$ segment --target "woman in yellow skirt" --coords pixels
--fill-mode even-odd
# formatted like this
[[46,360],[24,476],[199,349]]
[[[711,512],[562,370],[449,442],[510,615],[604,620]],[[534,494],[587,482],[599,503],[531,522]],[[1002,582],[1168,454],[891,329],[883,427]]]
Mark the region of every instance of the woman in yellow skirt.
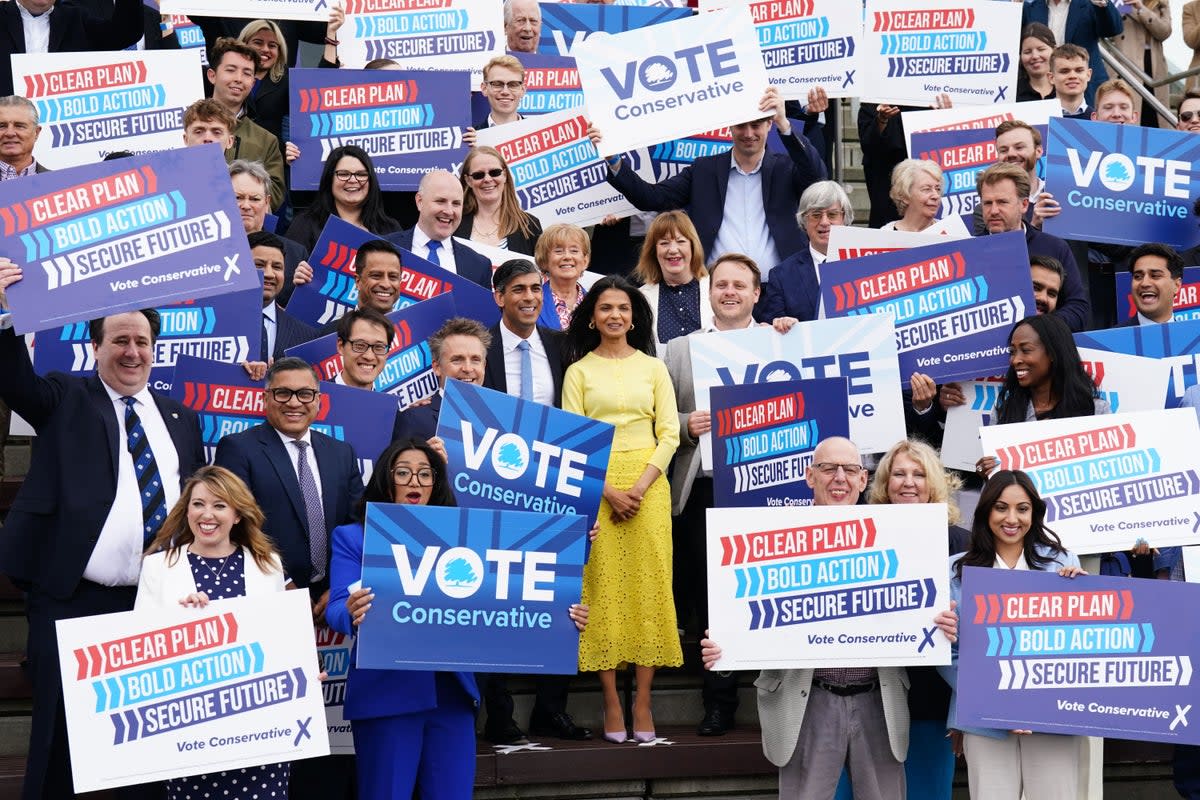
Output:
[[642,294],[622,276],[608,276],[595,283],[575,312],[566,335],[567,370],[563,390],[563,409],[613,424],[616,429],[599,515],[599,531],[583,574],[583,602],[591,607],[588,627],[580,638],[580,670],[598,672],[603,691],[605,739],[617,743],[628,740],[623,709],[616,687],[616,668],[634,663],[637,684],[633,710],[634,740],[645,743],[655,739],[650,691],[656,666],[681,666],[682,657],[672,593],[670,491],[665,474],[680,438],[675,396],[665,365],[656,358],[651,309]]

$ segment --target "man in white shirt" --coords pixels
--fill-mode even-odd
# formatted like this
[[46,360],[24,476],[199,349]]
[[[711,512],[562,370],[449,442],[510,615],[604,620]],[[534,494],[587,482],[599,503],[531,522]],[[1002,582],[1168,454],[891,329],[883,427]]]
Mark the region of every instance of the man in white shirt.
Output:
[[386,237],[389,241],[446,270],[468,279],[486,288],[491,288],[491,262],[470,248],[457,242],[452,238],[462,219],[463,189],[459,179],[445,169],[436,169],[427,173],[421,180],[415,199],[419,215],[416,225],[412,228]]
[[395,335],[395,329],[390,320],[374,308],[360,307],[349,311],[337,321],[337,350],[342,359],[343,368],[334,382],[343,385],[368,391],[375,391],[374,383],[386,366]]

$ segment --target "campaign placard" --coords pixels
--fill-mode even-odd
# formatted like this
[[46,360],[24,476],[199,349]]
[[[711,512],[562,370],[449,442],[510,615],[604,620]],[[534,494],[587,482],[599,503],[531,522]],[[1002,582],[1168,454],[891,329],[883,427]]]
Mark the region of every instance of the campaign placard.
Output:
[[1023,232],[1015,231],[986,237],[970,238],[838,262],[835,279],[825,279],[821,285],[822,313],[829,317],[887,314],[894,319],[900,373],[905,386],[913,372],[924,373],[939,382],[1002,372],[1008,363],[1007,331],[1035,307],[1028,271],[1012,269],[1014,264],[1028,264],[1028,253]]
[[1200,515],[1197,511],[1200,486],[1195,457],[1200,450],[1200,430],[1194,409],[1186,408],[1049,420],[985,427],[979,432],[984,453],[997,457],[1000,468],[1027,471],[1047,506],[1045,523],[1058,534],[1066,548],[1077,554],[1126,550],[1139,537],[1153,541],[1155,546],[1200,544]]
[[[388,394],[404,408],[434,393],[439,385],[432,369],[432,357],[427,339],[448,320],[457,315],[453,295],[445,293],[391,312],[386,315],[394,327],[394,339],[387,355],[387,362],[374,385],[375,391]],[[285,355],[299,357],[314,366],[322,380],[334,381],[343,371],[343,360],[337,350],[337,333],[332,333],[287,349]]]
[[318,627],[315,631],[318,658],[322,669],[328,675],[322,683],[323,696],[325,707],[325,717],[330,753],[335,755],[354,754],[352,723],[344,718],[345,687],[355,638],[326,627]]
[[315,21],[328,22],[332,0],[158,0],[158,7],[163,14],[193,14],[234,18]]
[[489,327],[500,320],[500,312],[490,288],[485,288],[466,278],[442,268],[402,247],[398,247],[402,257],[403,271],[400,293],[401,298],[396,307],[401,308],[430,299],[438,295],[452,292],[457,315],[476,320]]
[[971,105],[956,105],[949,108],[902,112],[900,116],[905,135],[907,152],[913,153],[912,136],[916,133],[976,129],[994,130],[1002,121],[1021,120],[1034,127],[1046,126],[1051,118],[1062,118],[1062,107],[1057,99],[1036,101],[1000,103],[983,108]]
[[1188,724],[1195,700],[1192,662],[1198,633],[1193,615],[1178,613],[1200,601],[1200,588],[1184,582],[1091,576],[1066,579],[1052,572],[963,567],[956,719],[963,726],[1188,744],[1200,744],[1200,727]]
[[855,51],[863,29],[861,10],[856,5],[830,0],[702,0],[699,6],[701,12],[725,8],[749,7],[756,29],[764,63],[772,85],[776,86],[784,98],[805,101],[811,88],[822,87],[831,98],[857,96],[861,90],[856,78],[858,67]]
[[503,54],[505,45],[502,6],[492,0],[424,0],[416,4],[409,0],[342,0],[346,15],[346,23],[339,31],[339,56],[346,67],[360,69],[369,62],[378,59],[393,59],[408,69],[459,70],[479,71],[491,58]]
[[611,36],[584,40],[573,48],[591,122],[603,133],[599,153],[606,157],[638,147],[761,118],[759,104],[769,80],[761,58],[749,9],[741,8],[718,11]]
[[582,226],[595,224],[608,215],[627,216],[636,212],[635,207],[618,191],[607,182],[608,169],[587,134],[588,120],[579,110],[567,110],[528,118],[478,131],[476,137],[477,144],[495,147],[507,162],[521,208],[538,217],[544,226],[559,223],[570,223]]
[[1125,353],[1159,360],[1170,365],[1171,381],[1165,408],[1177,408],[1187,388],[1197,383],[1200,372],[1200,321],[1181,321],[1161,325],[1129,326],[1074,334],[1077,346],[1112,352]]
[[717,508],[707,510],[707,566],[711,638],[720,643],[724,654],[714,668],[724,670],[788,668],[931,665],[950,664],[952,647],[932,620],[949,605],[946,547],[947,512],[944,504],[886,505],[812,506],[801,509],[773,508]]
[[372,159],[380,187],[385,190],[415,190],[424,174],[436,168],[453,169],[461,163],[468,149],[463,143],[464,129],[472,124],[469,114],[470,73],[466,71],[432,70],[381,71],[369,70],[291,69],[290,78],[291,136],[302,155],[291,165],[292,188],[317,190],[326,159],[334,149],[347,145],[360,146]]
[[370,503],[367,507],[362,582],[375,594],[374,609],[359,625],[356,665],[360,668],[575,675],[578,669],[578,634],[567,608],[580,599],[587,527],[584,517],[571,514],[530,513],[506,510]]
[[971,472],[975,472],[977,463],[984,453],[980,440],[980,430],[990,424],[998,394],[1004,379],[996,378],[959,382],[966,401],[963,405],[949,407],[946,411],[942,445],[940,452],[942,463],[948,468]]
[[950,240],[967,238],[966,229],[955,226],[955,231],[949,230],[953,223],[951,218],[946,226],[939,226],[939,231],[914,233],[905,231],[872,229],[848,225],[831,225],[827,250],[827,262],[833,262],[924,246]]
[[[197,413],[207,457],[211,461],[218,443],[223,436],[251,428],[266,421],[263,393],[264,382],[252,380],[241,366],[220,364],[190,357],[181,357],[175,369],[170,396]],[[353,446],[364,483],[372,473],[375,458],[386,445],[398,408],[396,400],[392,395],[368,392],[324,381],[319,384],[321,393],[312,429]]]
[[180,608],[172,598],[169,607],[58,620],[57,634],[64,702],[75,791],[80,793],[277,762],[286,762],[329,754],[308,592],[280,592],[267,595],[220,600],[203,609]]
[[[583,105],[583,95],[574,58],[567,56],[532,53],[522,53],[519,58],[525,70],[525,93],[518,106],[518,112],[524,116],[544,114],[576,108]],[[486,115],[488,110],[485,98],[484,107],[477,119]]]
[[[262,293],[260,289],[213,296],[200,301],[190,301],[158,308],[160,331],[153,347],[153,361],[149,381],[150,388],[165,393],[170,391],[177,360],[182,357],[192,357],[231,365],[261,360]],[[78,322],[38,334],[33,352],[34,368],[40,374],[59,371],[84,376],[95,373],[96,363],[88,322]]]
[[33,153],[39,164],[56,169],[100,162],[111,152],[125,150],[138,154],[175,149],[183,145],[183,110],[203,93],[199,53],[191,50],[142,50],[113,52],[73,52],[12,55],[14,86],[35,105],[42,128]]
[[[539,6],[542,17],[538,53],[570,56],[578,44],[593,36],[599,39],[626,31],[654,26],[692,16],[692,10],[679,3],[586,4],[541,2]],[[636,7],[642,5],[655,7]]]
[[597,519],[614,432],[613,425],[468,383],[447,380],[436,434],[444,441],[452,486],[459,506],[582,515],[591,526]]
[[[1185,267],[1181,286],[1174,299],[1173,306],[1173,321],[1200,320],[1200,267]],[[1119,316],[1126,320],[1137,315],[1137,310],[1132,297],[1132,277],[1128,271],[1120,271],[1115,273],[1116,304]]]
[[[693,335],[690,339],[693,380],[697,409],[708,410],[711,387],[818,378],[844,378],[848,380],[850,437],[864,453],[884,452],[905,435],[894,326],[889,315],[868,315],[797,323],[784,335],[768,327]],[[699,438],[704,469],[713,467],[711,435]]]
[[761,507],[811,505],[813,494],[806,481],[806,471],[817,443],[830,436],[849,436],[848,383],[845,377],[711,387],[710,403],[712,411],[715,462],[713,470],[714,503],[716,507]]
[[867,0],[860,63],[864,100],[897,105],[931,105],[936,94],[946,93],[955,105],[977,105],[1015,101],[1018,58],[1012,56],[1020,51],[1021,7],[1014,3],[949,2],[932,5],[924,0]]
[[1133,126],[1061,118],[1050,122],[1047,150],[1047,189],[1061,205],[1061,213],[1044,221],[1044,232],[1063,238],[1136,246],[1146,242],[1162,242],[1181,249],[1200,243],[1200,233],[1192,216],[1192,200],[1200,191],[1200,182],[1191,176],[1200,173],[1200,142],[1189,132]]
[[[698,158],[729,152],[732,148],[732,135],[729,127],[723,127],[715,130],[699,132],[681,138],[669,140],[633,150],[625,154],[628,164],[646,181],[656,183],[663,181],[684,171]],[[772,127],[770,137],[778,136],[776,130]],[[772,149],[768,138],[768,150]]]
[[260,289],[260,277],[253,263],[220,148],[200,146],[38,174],[10,184],[0,211],[0,254],[25,267],[23,279],[6,290],[17,333],[54,328],[71,322],[241,290]]

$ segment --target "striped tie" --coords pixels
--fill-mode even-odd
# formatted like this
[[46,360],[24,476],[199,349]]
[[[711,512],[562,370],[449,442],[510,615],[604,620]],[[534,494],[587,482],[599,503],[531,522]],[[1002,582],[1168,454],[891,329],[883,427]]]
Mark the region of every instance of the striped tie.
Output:
[[306,455],[309,442],[294,439],[291,443],[298,449],[297,473],[308,524],[310,558],[312,566],[311,582],[316,583],[324,578],[328,558],[327,535],[324,512],[316,483]]
[[167,514],[164,489],[158,467],[140,418],[135,409],[136,399],[130,395],[122,398],[126,405],[125,422],[128,450],[132,458],[137,479],[142,507],[143,531],[144,541],[148,543],[155,537]]

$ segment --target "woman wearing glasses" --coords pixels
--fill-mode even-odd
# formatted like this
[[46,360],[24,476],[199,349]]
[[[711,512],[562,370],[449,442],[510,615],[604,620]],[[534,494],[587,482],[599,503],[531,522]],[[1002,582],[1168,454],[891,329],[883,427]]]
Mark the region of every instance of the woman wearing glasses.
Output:
[[383,206],[382,194],[372,161],[365,151],[355,145],[346,145],[334,149],[326,160],[318,188],[311,206],[295,217],[286,234],[287,238],[300,243],[310,254],[331,215],[341,219],[380,237],[401,231],[401,225],[386,213]]
[[478,146],[469,152],[462,166],[461,178],[464,195],[462,220],[454,235],[513,252],[534,256],[536,243],[542,232],[541,224],[537,219],[520,208],[509,169],[501,154],[492,147]]
[[536,264],[546,278],[543,284],[543,305],[537,324],[557,330],[567,330],[576,308],[583,302],[586,291],[580,280],[590,263],[591,243],[587,233],[580,227],[570,224],[558,223],[547,228],[538,239],[534,255]]
[[[410,798],[419,783],[421,799],[469,800],[472,794],[476,762],[474,722],[479,693],[472,673],[360,669],[351,666],[347,675],[344,716],[352,722],[360,796],[366,798]],[[365,513],[368,502],[444,506],[456,506],[442,458],[425,442],[412,439],[393,442],[380,456],[357,510],[357,522],[335,528],[332,535],[331,598],[325,617],[333,629],[351,635],[372,607],[371,587],[361,587]],[[586,608],[575,605],[568,610],[581,631],[587,619]]]

